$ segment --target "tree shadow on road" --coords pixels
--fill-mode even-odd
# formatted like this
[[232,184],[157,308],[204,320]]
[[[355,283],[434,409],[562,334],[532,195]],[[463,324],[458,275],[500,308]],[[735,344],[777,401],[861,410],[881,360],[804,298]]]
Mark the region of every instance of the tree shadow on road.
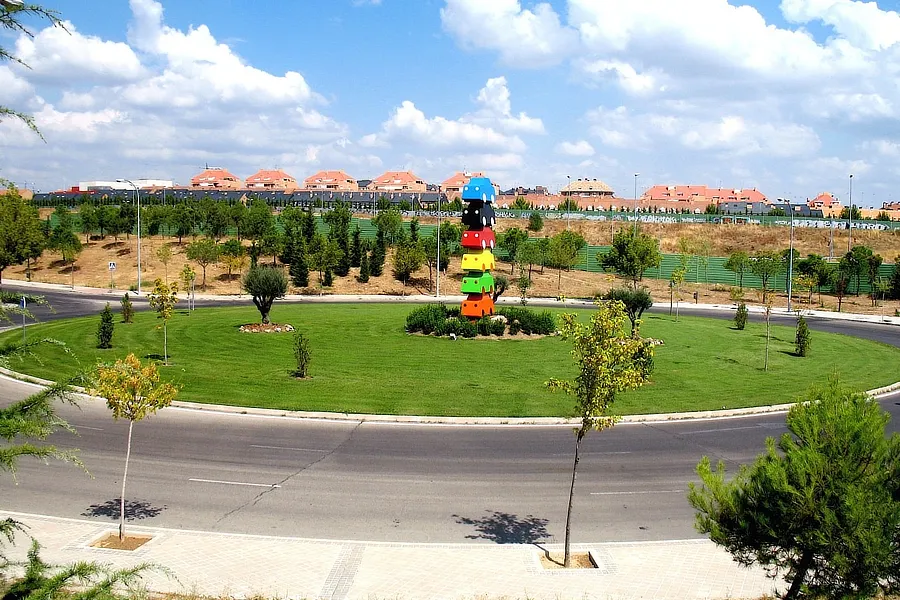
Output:
[[549,520],[528,515],[521,518],[517,515],[498,511],[486,511],[489,515],[479,518],[472,518],[452,515],[456,522],[460,524],[473,526],[477,533],[466,535],[467,539],[484,539],[492,541],[498,544],[536,544],[542,541],[546,541],[551,537],[546,528]]
[[[153,506],[149,502],[141,500],[126,500],[125,505],[125,514],[126,520],[130,521],[139,520],[156,517],[167,508],[164,504],[162,507]],[[118,520],[120,517],[120,499],[116,498],[97,504],[92,505],[81,515],[88,517],[107,517],[113,520]]]

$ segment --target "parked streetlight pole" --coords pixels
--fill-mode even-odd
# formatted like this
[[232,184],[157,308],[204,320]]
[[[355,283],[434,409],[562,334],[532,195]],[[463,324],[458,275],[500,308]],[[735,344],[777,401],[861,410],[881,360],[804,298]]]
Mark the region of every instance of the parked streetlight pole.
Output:
[[849,200],[848,217],[849,217],[848,224],[848,252],[850,252],[852,247],[852,211],[853,207],[852,200],[852,190],[853,174],[849,174],[849,195],[848,202]]
[[441,267],[440,253],[441,231],[440,233],[441,223],[441,192],[439,192],[437,197],[438,201],[437,230],[436,236],[437,238],[437,250],[436,255],[437,259],[436,270],[436,298],[439,299],[440,295],[440,265]]
[[142,287],[141,282],[141,218],[140,195],[138,186],[132,181],[128,179],[117,179],[116,181],[120,183],[127,183],[131,185],[135,193],[137,212],[137,290],[136,295],[140,295]]
[[567,231],[569,228],[569,215],[570,201],[572,193],[571,186],[571,179],[569,175],[567,175],[567,190],[568,194],[564,202],[566,209],[566,214],[567,218],[566,227]]

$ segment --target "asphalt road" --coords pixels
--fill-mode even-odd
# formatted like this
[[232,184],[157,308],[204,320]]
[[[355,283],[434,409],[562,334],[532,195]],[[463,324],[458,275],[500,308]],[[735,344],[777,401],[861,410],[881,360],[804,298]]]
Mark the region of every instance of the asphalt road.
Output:
[[[137,523],[178,528],[321,538],[419,542],[514,542],[562,539],[574,437],[568,427],[468,427],[345,423],[211,413],[170,408],[136,425],[126,498]],[[763,448],[765,437],[784,433],[783,414],[747,418],[651,424],[624,424],[586,439],[580,464],[573,517],[574,541],[631,541],[694,538],[693,514],[686,500],[687,484],[701,455],[725,461],[730,470],[753,459]],[[8,475],[0,479],[0,505],[8,510],[111,521],[116,518],[128,422],[113,422],[103,403],[84,401],[78,409],[63,406],[62,413],[80,431],[77,438],[62,433],[53,439],[61,447],[78,447],[91,476],[68,464],[23,462],[16,486]],[[871,337],[900,346],[899,328],[817,320],[810,326]],[[105,302],[102,296],[80,298],[47,294],[60,317],[94,311]],[[0,379],[0,400],[3,404],[31,393],[28,385]],[[881,402],[892,415],[891,430],[898,431],[900,393]]]

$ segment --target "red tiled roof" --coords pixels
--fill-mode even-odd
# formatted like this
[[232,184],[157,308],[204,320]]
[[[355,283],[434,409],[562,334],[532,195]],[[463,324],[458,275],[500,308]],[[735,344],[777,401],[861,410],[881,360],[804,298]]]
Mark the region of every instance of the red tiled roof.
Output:
[[207,168],[199,174],[191,178],[191,184],[194,185],[206,183],[208,185],[214,182],[225,181],[241,182],[238,178],[227,170],[223,168]]
[[416,183],[422,181],[410,171],[387,171],[378,177],[372,180],[372,183],[377,185],[398,184],[403,184]]
[[357,181],[342,170],[322,170],[309,177],[304,180],[305,184],[341,182],[353,182]]
[[483,177],[485,173],[479,172],[457,172],[441,184],[441,188],[451,187],[455,188],[463,186],[468,183],[469,180],[474,177]]
[[297,182],[294,178],[281,170],[260,170],[255,174],[247,178],[246,181],[248,185],[252,183],[260,183],[280,181],[284,181]]

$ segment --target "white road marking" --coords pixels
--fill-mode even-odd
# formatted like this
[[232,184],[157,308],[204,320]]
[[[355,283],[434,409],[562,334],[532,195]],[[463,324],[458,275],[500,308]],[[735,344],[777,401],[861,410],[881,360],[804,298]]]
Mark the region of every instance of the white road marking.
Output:
[[275,484],[265,484],[241,482],[237,482],[220,480],[213,480],[192,478],[188,481],[194,482],[209,483],[231,485],[272,488],[279,488],[282,486]]
[[653,491],[630,491],[608,492],[593,492],[589,495],[605,496],[610,495],[637,495],[660,494],[666,494],[683,493],[687,490],[655,490]]
[[73,427],[77,430],[82,429],[98,431],[104,431],[102,430],[104,429],[95,427],[80,425],[73,425]]
[[323,453],[327,453],[327,450],[306,448],[286,447],[275,446],[261,445],[249,445],[254,448],[268,449],[287,450],[307,452]]
[[756,429],[761,428],[757,425],[752,426],[734,427],[728,428],[724,428],[704,430],[694,430],[690,431],[676,432],[682,435],[698,434],[709,433],[714,433],[728,431]]

